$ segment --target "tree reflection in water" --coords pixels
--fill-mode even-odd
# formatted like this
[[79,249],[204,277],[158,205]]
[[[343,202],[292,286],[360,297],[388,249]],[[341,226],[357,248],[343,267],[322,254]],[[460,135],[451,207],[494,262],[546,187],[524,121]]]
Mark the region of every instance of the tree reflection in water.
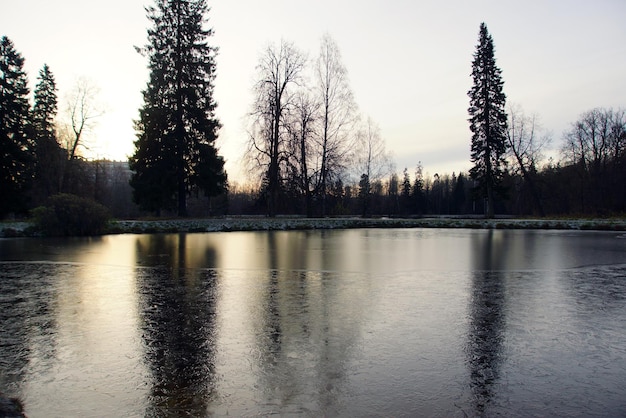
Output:
[[22,397],[23,380],[35,369],[39,373],[52,369],[57,352],[58,324],[57,326],[58,303],[57,299],[58,295],[57,277],[73,273],[73,266],[40,264],[9,263],[2,265],[2,291],[0,295],[0,328],[2,336],[0,340],[0,387],[6,396]]
[[547,415],[624,416],[626,290],[623,234],[590,232],[430,230],[351,230],[202,234],[124,235],[93,239],[62,240],[32,239],[26,251],[22,240],[0,240],[0,392],[22,398],[28,416],[266,416],[271,415],[294,416],[540,416]]
[[506,244],[499,241],[502,237],[494,237],[494,231],[490,230],[485,236],[475,235],[473,245],[474,252],[473,257],[474,266],[472,275],[469,311],[470,316],[467,349],[467,359],[470,375],[470,385],[473,396],[474,408],[479,415],[483,414],[496,393],[494,386],[499,379],[500,367],[503,361],[503,346],[506,329],[506,301],[504,277],[501,272]]
[[137,244],[138,259],[145,258],[145,254],[162,254],[165,258],[163,267],[137,268],[137,283],[139,291],[140,323],[145,350],[145,360],[152,377],[146,416],[205,416],[214,391],[215,345],[215,306],[217,298],[216,292],[218,278],[213,270],[187,269],[187,263],[185,234],[176,236],[163,236],[149,241],[148,249]]
[[502,349],[506,324],[506,320],[504,312],[504,306],[506,302],[503,287],[502,276],[496,272],[475,272],[472,281],[472,293],[471,298],[469,339],[467,350],[468,361],[470,372],[470,384],[474,397],[475,406],[478,413],[483,413],[495,394],[494,386],[499,378],[499,371],[503,356]]
[[[350,285],[346,286],[349,275],[339,277],[336,273],[324,271],[300,271],[292,269],[293,261],[284,259],[298,246],[299,263],[306,266],[309,261],[305,257],[317,253],[308,246],[319,246],[319,242],[301,237],[296,242],[281,240],[288,235],[277,233],[268,233],[262,246],[267,248],[267,271],[259,272],[259,288],[255,300],[249,309],[255,313],[252,326],[255,334],[255,379],[265,399],[259,400],[262,405],[274,406],[273,411],[281,414],[308,415],[317,413],[327,416],[340,416],[342,395],[348,376],[348,364],[354,353],[354,349],[361,339],[361,327],[365,311],[368,289],[366,285],[357,291]],[[334,257],[331,251],[323,251],[324,256]]]

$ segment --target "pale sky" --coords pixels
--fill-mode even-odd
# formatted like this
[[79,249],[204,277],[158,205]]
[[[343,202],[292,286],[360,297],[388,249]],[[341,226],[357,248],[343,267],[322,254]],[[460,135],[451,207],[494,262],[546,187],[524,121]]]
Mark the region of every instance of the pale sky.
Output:
[[[216,87],[217,114],[223,125],[218,142],[231,179],[242,180],[238,164],[246,142],[245,117],[252,103],[251,91],[259,58],[268,44],[289,40],[315,60],[321,37],[328,32],[339,46],[361,114],[376,121],[389,150],[393,153],[398,173],[406,166],[412,174],[419,160],[430,175],[470,170],[470,139],[467,92],[471,87],[471,63],[481,21],[486,23],[492,36],[508,102],[521,105],[527,113],[538,113],[546,130],[551,131],[557,148],[563,132],[584,112],[595,107],[626,107],[626,0],[472,0],[315,0],[210,0],[209,24],[216,32],[210,43],[219,47]],[[121,160],[134,152],[132,122],[142,104],[141,92],[148,77],[147,60],[136,53],[133,46],[144,46],[148,24],[144,8],[151,0],[0,0],[0,36],[7,35],[25,59],[32,92],[40,68],[47,62],[57,81],[61,100],[79,77],[86,77],[101,89],[98,99],[107,108],[92,138],[95,156]]]

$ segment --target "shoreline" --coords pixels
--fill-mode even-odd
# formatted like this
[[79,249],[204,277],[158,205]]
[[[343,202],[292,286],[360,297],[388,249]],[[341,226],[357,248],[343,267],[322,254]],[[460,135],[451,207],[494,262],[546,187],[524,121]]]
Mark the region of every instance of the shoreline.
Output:
[[[114,220],[110,222],[108,230],[104,235],[119,234],[222,232],[239,231],[269,231],[316,230],[371,228],[436,228],[459,229],[527,229],[550,230],[626,231],[626,218],[598,219],[542,219],[508,218],[504,217],[489,219],[474,217],[452,217],[394,218],[361,218],[357,217],[331,218],[275,217],[277,218],[260,217],[236,217],[193,219],[125,220]],[[28,222],[0,222],[0,238],[39,236],[32,232],[32,224]]]

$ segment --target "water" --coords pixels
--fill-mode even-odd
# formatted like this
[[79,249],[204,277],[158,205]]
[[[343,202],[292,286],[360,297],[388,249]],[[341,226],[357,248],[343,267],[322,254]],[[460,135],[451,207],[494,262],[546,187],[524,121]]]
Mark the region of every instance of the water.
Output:
[[22,398],[28,417],[107,416],[385,416],[626,416],[626,234],[595,232],[443,230],[383,230],[311,231],[109,236],[89,239],[0,239],[0,392]]

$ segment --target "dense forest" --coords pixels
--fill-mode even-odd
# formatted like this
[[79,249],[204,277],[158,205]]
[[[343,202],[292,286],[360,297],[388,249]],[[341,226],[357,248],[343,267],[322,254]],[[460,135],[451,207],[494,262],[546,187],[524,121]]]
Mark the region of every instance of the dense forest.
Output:
[[[493,51],[492,39],[483,23],[472,67],[474,82],[469,98],[468,158],[475,164],[470,173],[457,172],[428,175],[419,161],[399,172],[392,161],[381,132],[373,118],[359,114],[338,46],[328,34],[323,37],[316,59],[310,59],[293,44],[285,41],[268,47],[259,60],[255,96],[248,119],[248,148],[244,159],[251,175],[247,182],[229,182],[223,169],[224,161],[214,146],[220,124],[215,115],[216,103],[212,100],[216,49],[206,42],[213,33],[201,26],[208,11],[205,0],[158,1],[147,11],[154,26],[148,30],[149,42],[140,52],[149,59],[150,79],[143,92],[145,103],[135,124],[137,133],[136,150],[129,163],[86,158],[81,150],[84,132],[97,114],[89,101],[93,98],[88,87],[79,85],[67,106],[70,114],[61,124],[58,117],[57,89],[52,71],[46,64],[40,71],[31,97],[28,77],[23,68],[24,59],[6,35],[0,43],[0,217],[28,217],[33,209],[46,204],[50,197],[61,193],[79,196],[103,204],[117,219],[150,216],[189,216],[198,217],[231,215],[366,216],[410,217],[436,215],[589,216],[620,216],[626,212],[626,110],[597,107],[573,117],[569,130],[562,132],[558,144],[540,127],[538,115],[527,116],[519,106],[507,105]],[[498,99],[487,107],[492,113],[485,116],[480,108],[485,77],[499,87],[487,96]],[[168,43],[168,37],[184,32],[189,43]],[[168,22],[183,22],[180,27],[159,27]],[[549,148],[559,153],[546,158]]]

